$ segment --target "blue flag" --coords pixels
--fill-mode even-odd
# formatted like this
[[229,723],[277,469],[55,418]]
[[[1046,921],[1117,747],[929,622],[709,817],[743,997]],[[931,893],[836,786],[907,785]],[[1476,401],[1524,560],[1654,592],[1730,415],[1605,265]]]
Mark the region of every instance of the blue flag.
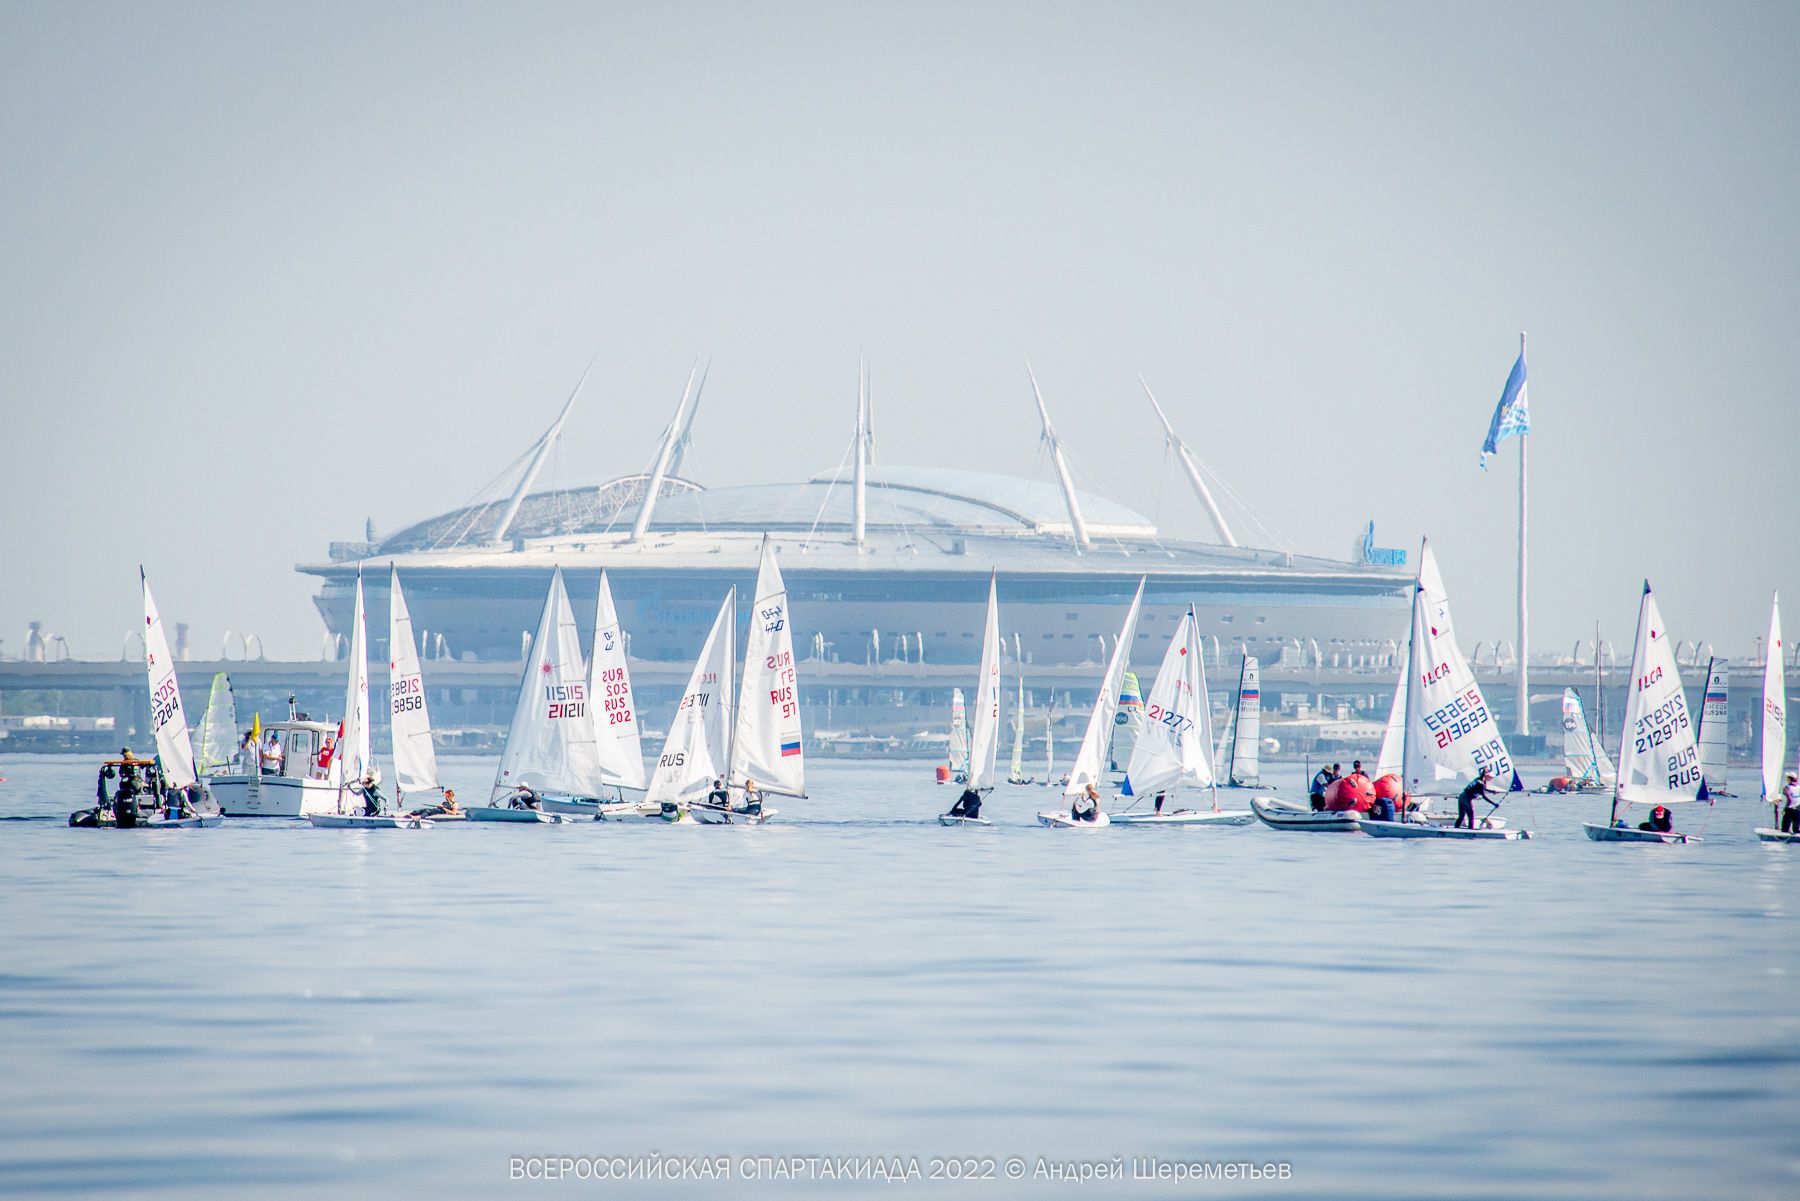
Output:
[[1495,410],[1481,451],[1480,466],[1485,470],[1488,458],[1497,453],[1498,443],[1510,437],[1528,434],[1530,430],[1530,420],[1527,392],[1527,367],[1523,347],[1508,377],[1499,402]]

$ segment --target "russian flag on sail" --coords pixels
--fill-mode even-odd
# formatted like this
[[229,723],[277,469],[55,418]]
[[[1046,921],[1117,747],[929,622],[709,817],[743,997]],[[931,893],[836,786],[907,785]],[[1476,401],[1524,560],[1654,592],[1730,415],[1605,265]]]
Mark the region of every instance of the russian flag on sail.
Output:
[[780,755],[783,757],[795,756],[801,754],[801,742],[797,740],[792,742],[784,742],[780,744]]
[[1530,433],[1530,420],[1527,391],[1527,365],[1523,347],[1509,375],[1500,400],[1495,410],[1481,451],[1480,466],[1485,470],[1488,458],[1497,453],[1498,443],[1510,437],[1524,435]]

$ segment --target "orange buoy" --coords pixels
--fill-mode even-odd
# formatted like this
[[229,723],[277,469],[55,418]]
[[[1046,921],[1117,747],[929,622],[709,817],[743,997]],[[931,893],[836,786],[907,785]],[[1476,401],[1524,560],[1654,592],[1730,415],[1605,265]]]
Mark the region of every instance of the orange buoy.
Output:
[[1375,795],[1374,783],[1365,776],[1352,775],[1335,781],[1326,790],[1326,810],[1332,812],[1358,811],[1365,812],[1371,808]]

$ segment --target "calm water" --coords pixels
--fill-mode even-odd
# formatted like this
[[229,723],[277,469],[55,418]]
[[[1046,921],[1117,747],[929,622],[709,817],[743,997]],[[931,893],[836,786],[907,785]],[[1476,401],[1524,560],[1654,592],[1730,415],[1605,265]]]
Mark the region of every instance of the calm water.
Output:
[[[1800,854],[1750,839],[1762,811],[1749,799],[1698,810],[1708,842],[1686,847],[1595,846],[1578,830],[1605,802],[1537,798],[1508,805],[1537,841],[1466,845],[1281,834],[1265,829],[1051,832],[1026,824],[1051,792],[1003,787],[989,805],[994,830],[945,830],[926,822],[952,799],[920,763],[817,765],[811,801],[781,801],[782,821],[761,829],[443,826],[426,832],[321,832],[277,822],[152,835],[66,829],[63,818],[92,795],[92,765],[83,758],[0,756],[0,817],[0,840],[0,1192],[192,1197],[442,1194],[838,1195],[844,1184],[511,1183],[510,1156],[869,1154],[1067,1159],[1150,1156],[1291,1163],[1281,1184],[867,1184],[870,1195],[1282,1195],[1686,1198],[1800,1196]],[[466,796],[482,795],[491,760],[449,759],[445,775]],[[1292,795],[1299,766],[1271,772]]]

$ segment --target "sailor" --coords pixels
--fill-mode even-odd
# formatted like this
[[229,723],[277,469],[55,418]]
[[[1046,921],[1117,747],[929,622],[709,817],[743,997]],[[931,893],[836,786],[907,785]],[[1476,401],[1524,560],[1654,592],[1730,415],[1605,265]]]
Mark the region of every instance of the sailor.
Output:
[[380,777],[378,771],[371,767],[362,779],[360,788],[365,804],[365,816],[378,816],[381,811],[381,798],[379,792]]
[[1334,764],[1328,768],[1323,766],[1311,780],[1309,792],[1311,807],[1314,811],[1323,811],[1325,807],[1325,795],[1331,783],[1338,779],[1338,765]]
[[1653,807],[1647,820],[1640,824],[1639,829],[1650,832],[1667,833],[1672,832],[1672,815],[1666,806],[1660,804]]
[[729,793],[722,778],[714,778],[712,788],[707,797],[707,801],[709,805],[725,808],[729,807]]
[[1478,777],[1463,788],[1458,797],[1458,814],[1454,824],[1457,829],[1463,827],[1466,817],[1468,829],[1474,830],[1476,826],[1474,803],[1477,798],[1486,799],[1489,795],[1488,782],[1493,774],[1489,768],[1483,766]]
[[757,789],[753,778],[746,777],[743,787],[743,804],[734,808],[734,812],[752,815],[760,814],[762,809],[763,793]]
[[1791,834],[1800,834],[1800,776],[1790,772],[1786,777],[1786,781],[1781,793],[1782,805],[1780,824],[1780,832]]
[[1159,816],[1162,812],[1166,797],[1165,793],[1159,791],[1154,798],[1154,813]]
[[1090,782],[1071,807],[1071,817],[1073,821],[1092,822],[1097,820],[1099,809],[1099,798],[1095,785]]
[[981,798],[979,792],[973,788],[966,788],[958,799],[949,810],[948,816],[970,818],[976,818],[980,817]]
[[1360,777],[1366,780],[1369,778],[1364,771],[1360,760],[1354,760],[1351,775],[1352,779]]
[[454,815],[460,812],[456,802],[454,789],[445,787],[442,800],[439,804],[423,807],[411,812],[408,816],[419,817],[431,817],[447,815]]
[[537,793],[528,785],[521,784],[517,787],[516,792],[509,802],[510,808],[533,810],[541,810],[542,806],[541,800]]

